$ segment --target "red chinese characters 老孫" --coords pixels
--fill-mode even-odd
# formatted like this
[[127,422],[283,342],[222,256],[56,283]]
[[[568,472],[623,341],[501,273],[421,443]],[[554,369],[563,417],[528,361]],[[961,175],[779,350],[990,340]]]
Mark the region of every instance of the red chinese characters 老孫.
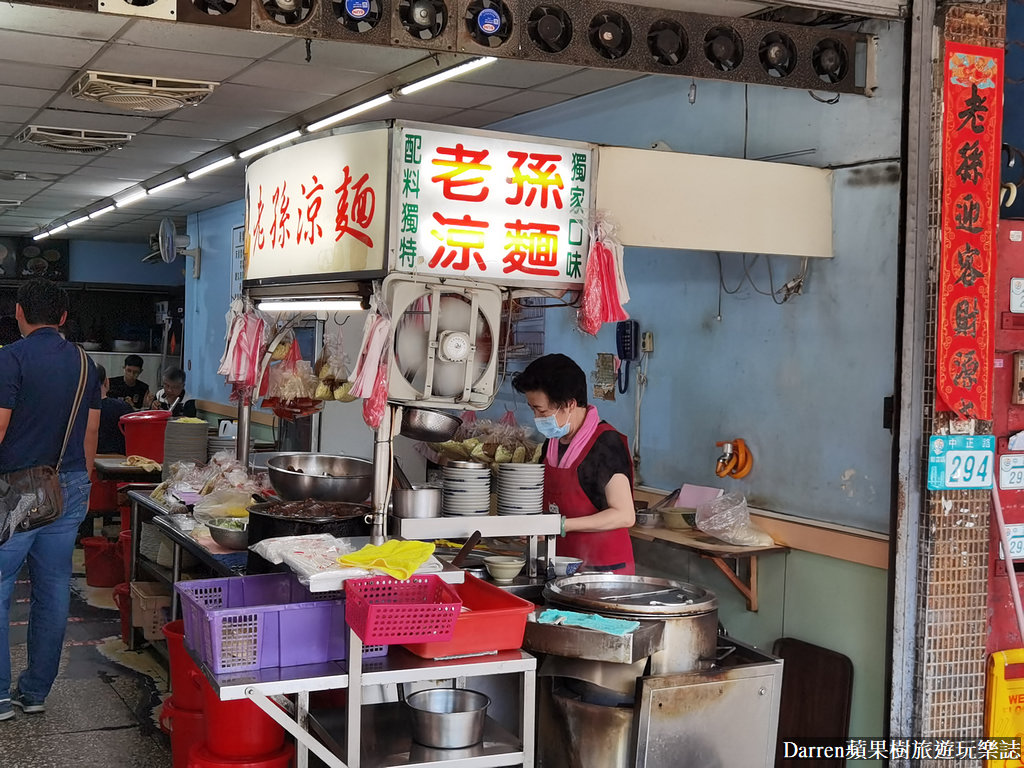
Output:
[[992,419],[992,372],[994,349],[993,285],[998,206],[1003,77],[1003,50],[947,43],[943,111],[942,165],[943,169],[941,264],[937,313],[936,410],[954,412],[959,419]]

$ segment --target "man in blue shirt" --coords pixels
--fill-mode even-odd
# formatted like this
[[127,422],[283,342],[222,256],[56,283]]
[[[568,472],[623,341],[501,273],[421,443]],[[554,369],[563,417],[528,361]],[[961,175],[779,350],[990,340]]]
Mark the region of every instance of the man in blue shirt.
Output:
[[[44,712],[46,699],[58,672],[70,601],[71,560],[78,528],[86,514],[100,418],[100,388],[94,364],[89,360],[86,388],[60,468],[64,514],[53,523],[30,531],[16,533],[0,547],[0,721],[14,717],[13,705],[31,714]],[[57,330],[66,320],[68,301],[65,291],[46,279],[33,279],[19,287],[15,313],[23,338],[0,349],[0,474],[36,466],[57,466],[80,376],[80,353],[75,345],[64,340]],[[27,560],[32,591],[28,628],[28,668],[22,672],[12,690],[9,614],[16,579]]]

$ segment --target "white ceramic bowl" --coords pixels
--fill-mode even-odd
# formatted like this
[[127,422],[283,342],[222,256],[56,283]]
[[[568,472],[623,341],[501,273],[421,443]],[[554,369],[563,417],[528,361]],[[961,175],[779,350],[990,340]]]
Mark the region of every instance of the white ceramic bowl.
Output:
[[550,559],[549,566],[555,576],[569,576],[575,574],[577,570],[581,567],[583,560],[579,558],[564,556],[557,556]]
[[523,568],[526,562],[524,558],[508,556],[489,556],[484,558],[484,563],[487,570],[493,580],[498,583],[511,583]]

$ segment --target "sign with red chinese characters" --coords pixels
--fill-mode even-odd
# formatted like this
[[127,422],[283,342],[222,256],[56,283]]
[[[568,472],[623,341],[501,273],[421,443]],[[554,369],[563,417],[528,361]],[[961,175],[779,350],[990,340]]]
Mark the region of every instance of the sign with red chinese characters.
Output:
[[440,130],[412,124],[396,125],[392,155],[397,171],[390,232],[392,270],[422,275],[455,276],[510,285],[538,287],[567,287],[582,285],[589,238],[584,216],[592,202],[591,181],[595,170],[590,146],[477,131]]
[[1000,154],[1003,80],[1003,50],[946,43],[943,113],[942,163],[943,172],[941,266],[937,313],[937,333],[936,410],[954,412],[959,419],[992,419],[992,371],[994,351],[994,305],[993,286],[1001,161]]
[[251,163],[246,170],[246,240],[245,279],[271,281],[370,272],[383,273],[385,266],[389,178],[388,157],[389,130],[383,127],[316,138],[273,152]]

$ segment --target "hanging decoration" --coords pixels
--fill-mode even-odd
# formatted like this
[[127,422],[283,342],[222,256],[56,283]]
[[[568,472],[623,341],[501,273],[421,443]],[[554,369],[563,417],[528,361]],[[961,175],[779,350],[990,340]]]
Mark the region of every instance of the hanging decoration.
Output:
[[992,371],[994,351],[994,312],[992,279],[994,275],[996,234],[998,219],[1004,52],[1000,49],[947,43],[943,100],[941,262],[937,315],[936,410],[953,412],[957,418],[989,420],[992,416]]

